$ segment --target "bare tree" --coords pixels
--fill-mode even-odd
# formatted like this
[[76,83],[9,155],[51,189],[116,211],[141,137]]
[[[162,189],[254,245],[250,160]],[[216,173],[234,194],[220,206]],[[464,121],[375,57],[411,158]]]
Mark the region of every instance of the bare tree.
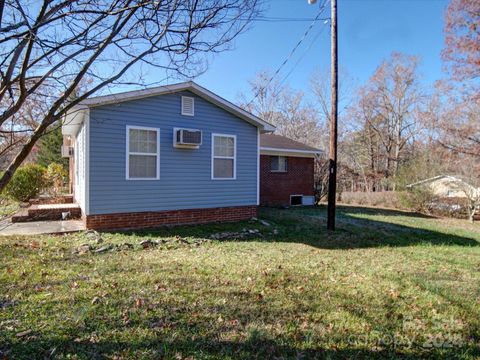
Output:
[[272,79],[268,72],[260,72],[249,82],[250,88],[249,94],[240,94],[239,99],[240,106],[253,113],[268,122],[276,126],[276,133],[307,144],[313,146],[320,146],[322,137],[325,136],[325,132],[319,120],[319,114],[316,108],[310,104],[306,103],[303,92],[294,90],[288,86],[282,86],[276,81]]
[[[191,77],[205,70],[205,54],[214,53],[227,49],[232,40],[243,31],[259,10],[259,0],[176,0],[150,1],[114,0],[99,2],[94,0],[25,2],[8,0],[1,3],[0,34],[0,105],[0,127],[25,110],[30,100],[42,96],[47,108],[37,115],[37,124],[13,159],[0,179],[0,192],[4,188],[16,170],[48,127],[60,119],[70,109],[88,96],[117,85],[148,84],[142,77],[141,69],[146,66],[159,68],[169,77]],[[85,78],[92,79],[82,93],[72,99],[72,95]]]
[[285,87],[282,92],[278,95],[278,108],[273,123],[277,128],[276,133],[286,136],[294,140],[302,142],[309,145],[318,147],[321,143],[322,136],[325,136],[325,132],[319,121],[318,112],[312,105],[305,104],[303,92],[293,90],[289,87]]
[[256,115],[262,119],[272,124],[275,122],[278,115],[279,101],[279,95],[283,90],[284,88],[279,81],[274,78],[270,71],[259,71],[253,78],[248,81],[249,89],[249,93],[240,93],[238,97],[238,102],[242,108]]
[[329,159],[323,154],[319,156],[316,156],[314,162],[314,185],[315,203],[318,204],[328,193],[328,177]]
[[[359,92],[358,101],[352,108],[351,115],[360,126],[364,134],[364,145],[369,153],[368,160],[373,173],[382,171],[385,179],[396,178],[401,162],[410,155],[410,150],[421,130],[417,114],[422,101],[423,95],[420,88],[417,70],[419,60],[415,57],[393,52],[390,58],[383,62],[377,69],[369,81]],[[392,188],[395,189],[395,181],[392,181]],[[377,163],[384,160],[383,166]]]
[[466,177],[465,180],[461,179],[455,181],[453,180],[449,183],[453,190],[454,189],[464,194],[466,201],[466,206],[467,214],[469,221],[473,223],[476,214],[479,209],[480,211],[480,189],[479,184],[477,178],[470,177]]
[[[328,151],[329,147],[328,129],[330,122],[331,113],[330,98],[331,93],[330,76],[330,70],[326,71],[318,70],[311,75],[310,82],[310,87],[314,96],[319,113],[321,126],[324,132],[320,139],[322,148]],[[348,116],[348,110],[352,104],[352,95],[354,87],[353,81],[345,69],[340,69],[341,77],[339,83],[339,107],[338,111],[339,121],[339,138],[346,136],[352,131],[351,122]],[[341,154],[339,154],[339,158],[341,159]]]
[[[3,169],[13,157],[18,150],[25,144],[38,125],[38,119],[46,110],[46,105],[43,96],[31,96],[25,101],[23,106],[13,115],[8,118],[0,127],[0,169]],[[3,104],[0,104],[1,108],[4,108]]]
[[442,53],[442,57],[448,66],[453,79],[461,82],[447,84],[443,83],[437,84],[436,98],[440,99],[441,105],[436,125],[439,131],[438,140],[442,146],[456,154],[463,155],[462,163],[471,162],[464,159],[471,159],[472,164],[469,171],[478,177],[480,170],[480,100],[478,93],[478,81],[480,74],[480,2],[468,0],[451,0],[445,14],[445,23],[444,27],[445,39],[445,47]]
[[480,2],[476,0],[451,0],[449,5],[445,14],[445,24],[444,28],[445,38],[445,48],[442,55],[455,79],[459,80],[478,79],[480,75]]
[[438,141],[446,148],[454,152],[476,157],[480,159],[480,99],[469,95],[463,97],[455,91],[447,96],[443,95],[443,102],[439,112],[439,117],[434,124],[439,132]]

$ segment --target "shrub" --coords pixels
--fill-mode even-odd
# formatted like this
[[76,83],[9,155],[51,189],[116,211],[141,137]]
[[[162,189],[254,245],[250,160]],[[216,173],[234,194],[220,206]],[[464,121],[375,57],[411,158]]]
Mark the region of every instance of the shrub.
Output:
[[432,205],[434,201],[434,196],[430,190],[426,189],[418,188],[413,190],[399,193],[399,200],[401,205],[406,208],[414,211],[428,213],[430,212]]
[[343,196],[341,202],[345,204],[357,205],[372,206],[390,208],[401,208],[398,198],[398,193],[391,191],[387,191],[383,192],[343,192]]
[[11,216],[17,212],[19,208],[19,203],[11,198],[9,197],[4,196],[0,196],[0,220],[3,220]]
[[7,195],[15,200],[24,202],[35,197],[44,189],[46,184],[45,177],[45,168],[35,164],[28,164],[21,167],[17,170],[5,189]]
[[47,168],[45,173],[46,183],[46,189],[49,194],[56,196],[64,189],[65,185],[68,175],[66,170],[62,164],[56,163],[50,163]]

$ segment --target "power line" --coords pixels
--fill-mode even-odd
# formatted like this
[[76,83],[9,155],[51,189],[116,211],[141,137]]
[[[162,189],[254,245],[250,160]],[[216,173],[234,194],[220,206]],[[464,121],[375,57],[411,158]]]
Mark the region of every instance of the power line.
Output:
[[263,22],[306,22],[310,21],[311,22],[328,20],[330,18],[285,18],[265,17],[257,17],[249,20],[252,20],[250,21]]
[[326,4],[326,0],[324,0],[320,7],[319,11],[316,16],[311,23],[307,28],[305,32],[290,52],[284,61],[279,66],[263,88],[259,89],[254,96],[247,105],[247,107],[251,105],[264,89],[266,89],[277,75],[278,75],[281,70],[288,62],[292,57],[295,52],[305,39],[315,24],[319,19],[325,8]]
[[281,17],[269,16],[259,15],[252,18],[248,17],[228,17],[225,19],[230,20],[236,20],[251,21],[256,22],[254,21],[267,22],[303,22],[322,21],[330,19],[328,17],[324,18],[298,17]]
[[233,21],[239,20],[243,21],[262,22],[270,22],[274,23],[281,22],[279,23],[286,22],[300,22],[315,21],[330,20],[330,18],[329,17],[321,18],[301,18],[281,17],[255,16],[257,17],[252,18],[240,17],[227,17],[226,20]]
[[322,27],[312,40],[310,44],[303,54],[302,54],[294,65],[291,69],[286,75],[279,83],[279,86],[281,86],[285,81],[293,72],[306,55],[316,42],[316,41],[320,36],[322,33],[324,29],[324,27]]

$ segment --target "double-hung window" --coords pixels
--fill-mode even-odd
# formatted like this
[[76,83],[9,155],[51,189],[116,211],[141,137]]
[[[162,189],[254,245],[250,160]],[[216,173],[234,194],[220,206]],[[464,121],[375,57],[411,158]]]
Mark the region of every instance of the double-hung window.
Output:
[[271,172],[287,172],[287,158],[283,156],[271,156]]
[[229,180],[236,179],[236,135],[212,134],[212,179],[219,180]]
[[160,130],[156,128],[152,128],[131,126],[127,126],[127,134],[126,145],[127,143],[126,176],[127,180],[154,180],[159,179],[159,134]]

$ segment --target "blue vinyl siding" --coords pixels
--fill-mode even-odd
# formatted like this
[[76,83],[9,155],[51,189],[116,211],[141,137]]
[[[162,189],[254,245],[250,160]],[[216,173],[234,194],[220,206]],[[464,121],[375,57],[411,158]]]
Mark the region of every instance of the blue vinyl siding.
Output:
[[[218,107],[191,93],[185,92],[139,99],[112,105],[107,105],[91,108],[90,113],[90,150],[89,195],[89,214],[99,214],[203,208],[255,205],[257,201],[257,128]],[[160,128],[160,180],[126,180],[126,125]],[[211,136],[212,132],[237,135],[236,180],[211,180]],[[199,149],[181,149],[173,147],[173,127],[197,128],[203,130],[203,143]],[[195,113],[194,117],[181,115],[181,95],[191,96],[195,98]]]

